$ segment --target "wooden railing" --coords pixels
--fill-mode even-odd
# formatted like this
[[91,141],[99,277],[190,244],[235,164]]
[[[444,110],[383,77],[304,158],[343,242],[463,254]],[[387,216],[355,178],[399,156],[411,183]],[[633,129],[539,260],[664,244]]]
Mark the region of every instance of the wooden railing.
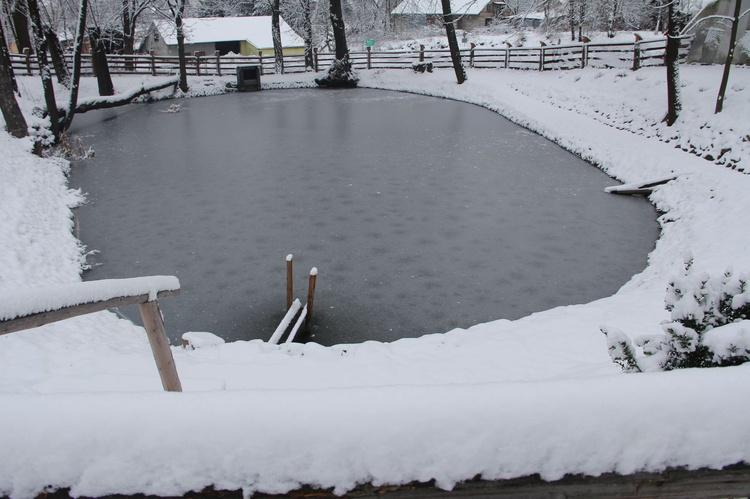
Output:
[[[557,45],[538,47],[487,48],[474,46],[461,52],[464,64],[470,67],[534,70],[557,70],[589,67],[600,68],[627,68],[636,70],[642,67],[664,65],[666,39],[657,39],[630,43],[596,43]],[[448,68],[452,66],[449,50],[426,50],[422,47],[418,50],[376,51],[351,52],[350,56],[354,69],[410,69],[415,62],[428,61],[436,68]],[[272,53],[267,54],[261,53],[256,56],[245,56],[196,53],[187,57],[187,70],[189,75],[234,75],[238,65],[259,65],[263,74],[273,74],[275,70],[275,61]],[[177,56],[161,56],[152,53],[132,55],[107,55],[111,74],[136,74],[170,75],[178,73],[179,63]],[[23,54],[11,54],[12,65],[16,74],[27,75],[38,73],[38,61],[28,50]],[[284,73],[296,73],[307,71],[303,55],[284,56]],[[314,54],[314,66],[312,70],[318,71],[327,68],[334,58],[335,54],[316,50]],[[91,55],[83,55],[82,74],[93,74]],[[681,39],[680,57],[685,58],[689,49],[690,39]],[[72,63],[72,56],[66,56],[67,61]]]
[[161,298],[176,296],[181,292],[178,278],[170,276],[154,276],[128,279],[100,280],[37,288],[24,288],[7,291],[0,291],[0,335],[8,334],[83,315],[129,305],[138,305],[164,390],[181,392],[182,388],[166,334],[162,317],[157,300]]

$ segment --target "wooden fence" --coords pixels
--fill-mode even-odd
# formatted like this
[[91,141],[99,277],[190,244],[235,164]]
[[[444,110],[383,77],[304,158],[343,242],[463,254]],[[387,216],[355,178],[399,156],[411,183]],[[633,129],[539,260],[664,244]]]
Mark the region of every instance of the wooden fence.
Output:
[[[664,65],[666,39],[658,39],[631,43],[596,43],[527,47],[489,48],[472,46],[469,50],[462,51],[463,63],[469,67],[490,69],[557,70],[591,67],[598,68],[626,68],[636,70],[642,67]],[[452,64],[448,49],[425,50],[423,46],[419,50],[375,51],[351,52],[350,57],[355,69],[410,69],[413,63],[425,61],[432,62],[434,68],[451,68]],[[262,75],[275,73],[275,61],[272,53],[266,54],[262,53],[257,56],[244,56],[195,53],[187,57],[188,75],[234,75],[238,65],[260,65]],[[133,55],[107,55],[111,74],[134,74],[171,75],[179,72],[178,56],[160,56],[152,53]],[[28,75],[38,73],[38,61],[28,50],[23,54],[10,54],[15,74]],[[307,71],[303,55],[284,56],[284,73],[297,73]],[[334,54],[315,50],[313,71],[325,70],[335,58]],[[83,55],[82,74],[93,75],[91,55]],[[683,60],[689,48],[690,39],[683,39],[681,43],[680,55]],[[66,56],[67,61],[72,64],[72,56]]]

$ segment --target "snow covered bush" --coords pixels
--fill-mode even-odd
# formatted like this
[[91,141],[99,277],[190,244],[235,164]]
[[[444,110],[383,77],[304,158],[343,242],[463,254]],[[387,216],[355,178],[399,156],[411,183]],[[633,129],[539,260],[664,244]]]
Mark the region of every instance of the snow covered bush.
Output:
[[634,344],[642,349],[645,357],[637,358],[630,338],[620,330],[604,326],[600,328],[607,338],[610,357],[627,372],[638,372],[655,369],[668,370],[680,368],[730,366],[750,361],[750,293],[748,287],[748,278],[745,273],[735,274],[731,268],[718,277],[692,269],[692,258],[687,258],[685,265],[685,271],[669,282],[665,301],[667,310],[671,312],[671,321],[661,324],[665,334],[638,337]]
[[352,64],[347,54],[343,59],[337,59],[333,61],[327,72],[325,77],[315,79],[316,84],[321,87],[328,88],[352,88],[357,86],[359,79],[356,73],[352,68]]

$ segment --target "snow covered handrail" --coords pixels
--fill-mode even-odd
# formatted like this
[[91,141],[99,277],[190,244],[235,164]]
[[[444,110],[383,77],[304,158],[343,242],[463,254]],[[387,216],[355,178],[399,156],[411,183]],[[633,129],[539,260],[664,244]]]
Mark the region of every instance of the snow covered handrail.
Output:
[[175,276],[153,276],[127,279],[102,280],[33,288],[25,288],[0,291],[0,335],[16,332],[78,316],[128,305],[138,305],[154,356],[164,389],[168,391],[182,391],[181,386],[167,338],[157,300],[159,298],[177,296],[180,292],[180,282]]

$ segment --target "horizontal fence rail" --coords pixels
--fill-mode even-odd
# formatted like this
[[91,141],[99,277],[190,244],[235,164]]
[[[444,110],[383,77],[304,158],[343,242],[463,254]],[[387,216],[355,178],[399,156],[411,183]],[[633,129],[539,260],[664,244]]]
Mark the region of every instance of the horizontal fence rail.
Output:
[[[526,47],[489,48],[473,46],[461,51],[462,61],[468,67],[488,69],[557,70],[591,67],[598,68],[627,68],[636,70],[642,67],[665,65],[666,39],[657,39],[630,43],[595,43]],[[415,62],[430,62],[436,68],[448,68],[452,65],[449,49],[426,50],[422,47],[418,50],[373,51],[368,47],[367,51],[349,53],[354,69],[410,69]],[[235,74],[237,66],[250,65],[260,66],[261,74],[273,74],[277,71],[273,54],[261,54],[248,56],[195,53],[186,57],[188,74],[193,76],[230,75]],[[131,55],[107,55],[111,74],[173,75],[179,72],[179,60],[177,56],[164,56],[152,53]],[[306,66],[304,55],[284,55],[283,73],[294,73],[325,70],[335,58],[335,54],[316,50],[313,57],[314,63],[312,68]],[[11,61],[15,74],[26,75],[39,74],[38,58],[27,50],[24,54],[10,54]],[[82,74],[93,75],[91,55],[83,55]],[[689,49],[690,39],[681,39],[680,59],[684,60]],[[65,55],[66,61],[72,65],[72,55]]]

